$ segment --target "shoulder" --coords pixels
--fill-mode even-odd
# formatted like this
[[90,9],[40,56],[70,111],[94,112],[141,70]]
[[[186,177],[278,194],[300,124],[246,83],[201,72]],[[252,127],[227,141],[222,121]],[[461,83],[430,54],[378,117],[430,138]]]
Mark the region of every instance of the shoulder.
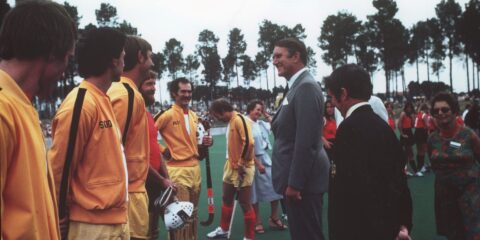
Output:
[[[73,114],[74,108],[75,103],[78,95],[79,89],[78,87],[72,90],[66,97],[57,111],[55,118],[62,118],[62,116],[69,116]],[[87,90],[85,94],[84,100],[83,100],[81,112],[80,111],[81,116],[86,115],[90,117],[94,116],[94,115],[100,107],[95,100],[95,98],[91,92]]]
[[116,99],[129,96],[128,95],[128,93],[123,83],[119,82],[114,82],[109,89],[108,88],[107,94],[111,99],[113,101]]
[[0,126],[1,132],[7,132],[13,133],[15,130],[15,125],[14,127],[15,121],[16,116],[15,118],[14,104],[1,96],[0,97],[0,109],[2,109],[0,112]]
[[174,113],[173,112],[171,105],[169,108],[162,110],[156,114],[155,114],[154,118],[153,116],[155,123],[158,120],[164,120],[169,117],[172,117],[170,116]]

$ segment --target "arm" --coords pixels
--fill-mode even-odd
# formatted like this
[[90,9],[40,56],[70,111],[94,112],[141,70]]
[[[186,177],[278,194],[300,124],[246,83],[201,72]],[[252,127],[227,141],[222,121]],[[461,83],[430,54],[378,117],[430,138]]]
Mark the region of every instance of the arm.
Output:
[[[296,122],[294,150],[292,157],[291,167],[288,178],[288,186],[298,190],[303,190],[311,173],[311,167],[317,159],[317,156],[312,155],[312,147],[323,147],[319,135],[323,136],[323,112],[320,93],[316,87],[311,84],[304,84],[299,86],[299,88],[295,94],[295,97],[290,104],[293,104]],[[319,151],[322,149],[316,149]]]
[[405,117],[405,112],[401,112],[401,113],[398,119],[397,124],[397,128],[399,129],[400,133],[401,136],[403,137],[407,137],[407,135],[403,134],[402,122],[404,117]]
[[[166,112],[162,112],[158,117],[155,122],[155,126],[162,137],[162,139],[164,135],[162,135],[163,130],[164,130],[167,125],[169,120],[168,115]],[[165,146],[159,143],[159,147],[163,157],[166,159],[170,159],[171,157],[170,151],[169,151],[168,147]]]
[[[4,214],[4,204],[3,197],[4,193],[3,192],[6,184],[8,164],[11,159],[10,157],[14,147],[12,139],[15,139],[15,135],[11,131],[3,117],[0,112],[0,216],[0,222],[3,222]],[[0,231],[0,237],[3,235]]]
[[256,157],[254,158],[255,164],[255,165],[261,174],[265,173],[265,167]]
[[162,156],[162,159],[160,163],[160,165],[159,174],[165,178],[168,178],[169,180],[169,176],[168,171],[166,167],[165,161],[164,160]]
[[332,143],[326,139],[326,138],[322,136],[322,142],[325,148],[327,149],[331,149],[332,145]]
[[[112,106],[117,122],[119,126],[119,129],[123,137],[123,134],[125,127],[127,115],[128,107],[128,96],[123,86],[121,86],[122,90],[118,89],[116,89],[110,95]],[[133,116],[131,121],[130,122],[130,126],[133,121]],[[125,91],[124,95],[123,92],[119,93],[118,91]]]
[[165,188],[172,187],[174,191],[175,193],[176,191],[176,187],[174,183],[167,177],[165,177],[161,175],[150,165],[149,167],[148,174],[155,179],[154,181],[158,182],[162,188],[163,189],[167,189]]

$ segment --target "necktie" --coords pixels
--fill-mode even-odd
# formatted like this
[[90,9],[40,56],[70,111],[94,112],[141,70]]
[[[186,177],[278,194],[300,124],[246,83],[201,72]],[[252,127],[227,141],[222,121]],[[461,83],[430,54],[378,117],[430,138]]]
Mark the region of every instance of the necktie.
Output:
[[282,98],[279,102],[278,108],[279,107],[282,105],[283,101],[286,97],[287,94],[289,90],[289,86],[288,83],[285,89],[284,89]]

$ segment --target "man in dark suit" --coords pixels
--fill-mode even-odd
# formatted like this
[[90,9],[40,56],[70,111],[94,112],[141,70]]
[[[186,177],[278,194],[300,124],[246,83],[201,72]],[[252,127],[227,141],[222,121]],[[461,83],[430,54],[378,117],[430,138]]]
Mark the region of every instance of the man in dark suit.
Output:
[[368,101],[372,93],[372,86],[369,74],[359,66],[350,63],[337,69],[325,80],[328,95],[332,97],[332,103],[338,108],[345,119],[337,130],[330,177],[329,196],[329,232],[330,240],[373,239],[408,239],[409,231],[412,226],[412,204],[404,170],[406,158],[399,142],[387,123],[374,113]]
[[323,126],[323,98],[321,88],[319,84],[308,71],[306,67],[307,61],[307,54],[305,44],[295,39],[282,39],[275,44],[273,56],[273,63],[278,70],[278,75],[287,78],[287,91],[272,121],[272,130],[275,137],[272,159],[272,178],[275,191],[285,196],[290,233],[293,240],[300,240],[307,239],[311,240],[324,239],[322,231],[322,194],[327,191],[329,162],[321,141]]

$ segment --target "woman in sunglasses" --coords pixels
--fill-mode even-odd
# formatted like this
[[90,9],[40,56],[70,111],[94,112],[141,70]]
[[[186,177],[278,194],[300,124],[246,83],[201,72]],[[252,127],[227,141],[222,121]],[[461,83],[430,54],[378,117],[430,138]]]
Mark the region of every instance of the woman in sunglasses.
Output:
[[439,93],[433,99],[431,105],[431,113],[434,118],[437,129],[429,136],[428,143],[428,151],[432,168],[436,176],[435,183],[435,213],[437,229],[438,234],[446,236],[449,239],[480,239],[480,168],[479,164],[480,152],[480,139],[470,128],[462,126],[457,122],[456,118],[459,112],[459,106],[457,101],[450,93]]

